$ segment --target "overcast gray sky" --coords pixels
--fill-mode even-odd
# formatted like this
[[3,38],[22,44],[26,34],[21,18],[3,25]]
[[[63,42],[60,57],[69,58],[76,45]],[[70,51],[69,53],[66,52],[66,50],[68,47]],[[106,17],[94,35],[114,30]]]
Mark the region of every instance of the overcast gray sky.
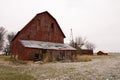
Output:
[[22,29],[36,14],[45,11],[47,11],[55,17],[61,27],[67,38],[66,37],[65,42],[68,42],[70,37],[70,30],[72,27],[74,37],[79,36],[86,37],[87,39],[88,40],[96,45],[96,51],[101,50],[107,52],[120,52],[120,0],[0,0],[0,26],[6,27],[5,28],[9,31],[14,31],[16,32]]

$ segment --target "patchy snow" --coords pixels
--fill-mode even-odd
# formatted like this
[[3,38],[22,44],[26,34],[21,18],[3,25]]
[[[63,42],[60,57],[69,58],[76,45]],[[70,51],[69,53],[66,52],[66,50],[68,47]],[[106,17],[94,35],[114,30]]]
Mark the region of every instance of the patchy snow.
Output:
[[[93,61],[87,62],[75,62],[63,63],[59,62],[55,63],[39,64],[20,65],[19,66],[11,65],[12,66],[18,70],[23,73],[25,73],[29,74],[33,76],[39,80],[120,80],[120,58],[109,58],[105,57],[107,58],[100,58],[91,60]],[[0,65],[3,64],[1,61]]]

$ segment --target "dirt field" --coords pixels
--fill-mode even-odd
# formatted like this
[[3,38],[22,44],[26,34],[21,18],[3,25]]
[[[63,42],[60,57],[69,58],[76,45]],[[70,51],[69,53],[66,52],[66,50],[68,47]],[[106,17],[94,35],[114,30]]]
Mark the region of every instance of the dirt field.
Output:
[[62,62],[52,63],[43,64],[35,63],[33,65],[33,63],[25,65],[15,65],[11,64],[8,62],[2,61],[1,59],[0,64],[0,69],[2,65],[3,66],[11,68],[11,70],[14,69],[19,72],[23,74],[27,74],[32,76],[37,80],[120,80],[120,55],[115,55],[117,56],[97,56],[93,57],[92,61],[86,62],[70,62],[60,63]]

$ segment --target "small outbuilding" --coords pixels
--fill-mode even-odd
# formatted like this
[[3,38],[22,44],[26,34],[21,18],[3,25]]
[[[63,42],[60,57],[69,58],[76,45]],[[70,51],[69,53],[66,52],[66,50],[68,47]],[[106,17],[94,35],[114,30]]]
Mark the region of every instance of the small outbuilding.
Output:
[[105,53],[101,51],[100,51],[96,53],[98,54],[96,55],[108,55],[108,53]]

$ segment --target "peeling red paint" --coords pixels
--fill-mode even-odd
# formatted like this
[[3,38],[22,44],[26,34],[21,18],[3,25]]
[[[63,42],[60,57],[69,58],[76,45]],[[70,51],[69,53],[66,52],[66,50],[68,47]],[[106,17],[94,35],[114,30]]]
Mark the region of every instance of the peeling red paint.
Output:
[[65,36],[61,29],[59,25],[53,16],[52,16],[47,12],[42,12],[44,13],[37,14],[24,28],[20,31],[19,32],[15,37],[12,42],[12,55],[15,55],[13,56],[17,55],[18,57],[18,59],[27,60],[28,60],[31,54],[35,53],[39,53],[42,51],[39,49],[32,49],[23,47],[23,45],[18,41],[21,40],[33,40],[40,41],[49,42],[60,43],[64,43],[64,40]]

